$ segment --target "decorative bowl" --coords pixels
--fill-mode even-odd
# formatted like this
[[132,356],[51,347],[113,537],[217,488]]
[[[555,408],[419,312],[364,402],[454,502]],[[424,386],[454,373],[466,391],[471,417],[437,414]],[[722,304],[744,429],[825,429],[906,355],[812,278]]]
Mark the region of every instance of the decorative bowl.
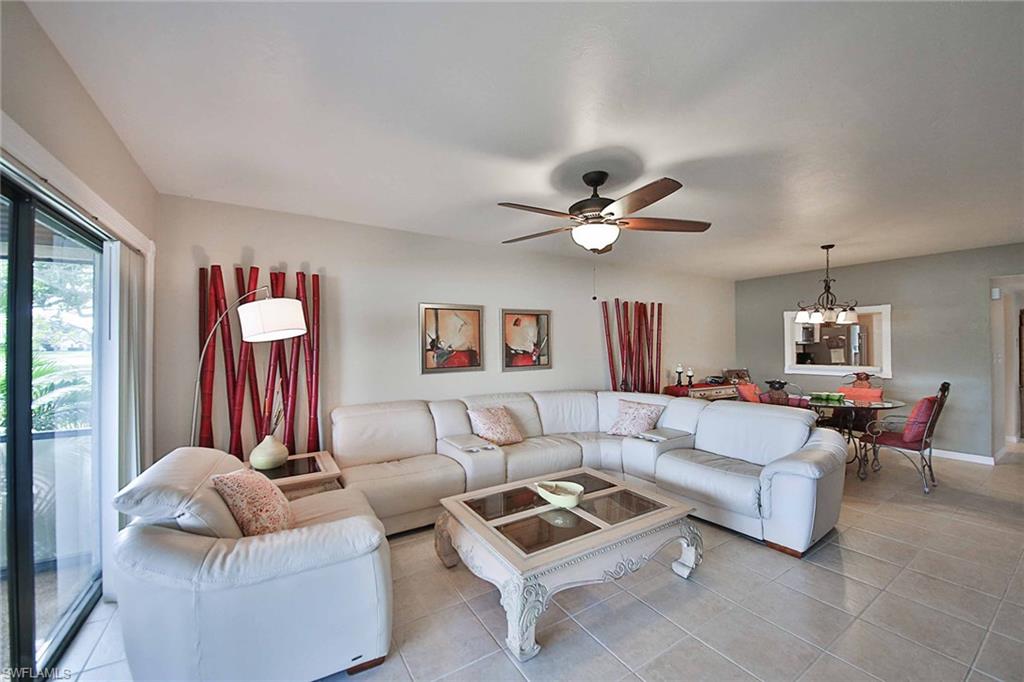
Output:
[[584,487],[579,484],[567,481],[543,481],[535,484],[536,489],[539,495],[548,502],[558,507],[565,508],[572,508],[578,505],[579,500],[583,493]]
[[845,396],[842,392],[831,392],[827,394],[829,401],[841,402],[845,400]]
[[812,392],[811,395],[812,399],[825,401],[829,400],[830,392]]

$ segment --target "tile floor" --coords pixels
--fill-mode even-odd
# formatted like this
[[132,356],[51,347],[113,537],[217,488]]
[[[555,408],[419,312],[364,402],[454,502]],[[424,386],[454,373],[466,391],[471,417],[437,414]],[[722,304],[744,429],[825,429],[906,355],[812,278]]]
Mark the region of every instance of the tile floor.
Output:
[[[916,475],[901,458],[883,455],[884,470],[861,483],[849,468],[840,524],[801,561],[719,528],[704,523],[705,562],[685,581],[669,571],[667,554],[620,581],[558,593],[537,627],[541,653],[527,663],[517,663],[503,650],[505,625],[496,590],[461,567],[446,571],[433,554],[431,532],[422,531],[392,538],[396,624],[392,651],[384,665],[353,677],[362,682],[386,680],[636,680],[918,680],[1021,681],[1024,675],[1024,453],[1011,455],[995,468],[936,459],[940,485],[929,497],[922,494]],[[61,662],[81,680],[129,680],[131,675],[124,659],[119,618],[114,605],[100,604]]]

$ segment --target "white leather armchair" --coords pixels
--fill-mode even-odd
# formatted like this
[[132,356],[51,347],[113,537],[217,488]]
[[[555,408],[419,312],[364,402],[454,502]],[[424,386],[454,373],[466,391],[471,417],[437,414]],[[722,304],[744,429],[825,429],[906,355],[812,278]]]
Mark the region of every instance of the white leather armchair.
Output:
[[[373,663],[385,656],[390,645],[392,599],[389,549],[383,526],[359,491],[330,491],[293,501],[294,528],[251,538],[232,531],[230,514],[221,520],[225,532],[191,532],[182,529],[183,512],[209,521],[227,511],[221,499],[208,495],[210,471],[241,467],[236,459],[218,451],[188,448],[167,455],[118,495],[114,505],[123,511],[131,509],[137,519],[119,534],[114,554],[119,604],[128,663],[136,680],[285,680],[314,679]],[[156,506],[180,498],[170,514]]]

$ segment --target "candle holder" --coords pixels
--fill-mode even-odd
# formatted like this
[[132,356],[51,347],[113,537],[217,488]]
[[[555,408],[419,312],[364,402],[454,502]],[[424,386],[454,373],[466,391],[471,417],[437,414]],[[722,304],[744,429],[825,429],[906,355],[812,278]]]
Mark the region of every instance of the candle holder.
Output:
[[687,368],[686,372],[687,380],[687,386],[692,388],[693,384],[693,380],[694,372],[692,368]]

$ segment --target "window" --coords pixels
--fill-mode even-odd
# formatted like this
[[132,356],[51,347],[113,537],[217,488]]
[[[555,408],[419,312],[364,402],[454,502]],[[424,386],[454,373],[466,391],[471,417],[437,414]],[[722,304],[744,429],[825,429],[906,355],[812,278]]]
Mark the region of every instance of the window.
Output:
[[0,429],[4,457],[0,467],[5,493],[0,513],[3,517],[2,624],[5,642],[1,667],[40,668],[49,666],[99,596],[101,564],[98,435],[98,352],[96,316],[102,261],[102,241],[85,226],[77,224],[46,201],[4,178],[0,208],[0,293],[3,337],[0,341]]

